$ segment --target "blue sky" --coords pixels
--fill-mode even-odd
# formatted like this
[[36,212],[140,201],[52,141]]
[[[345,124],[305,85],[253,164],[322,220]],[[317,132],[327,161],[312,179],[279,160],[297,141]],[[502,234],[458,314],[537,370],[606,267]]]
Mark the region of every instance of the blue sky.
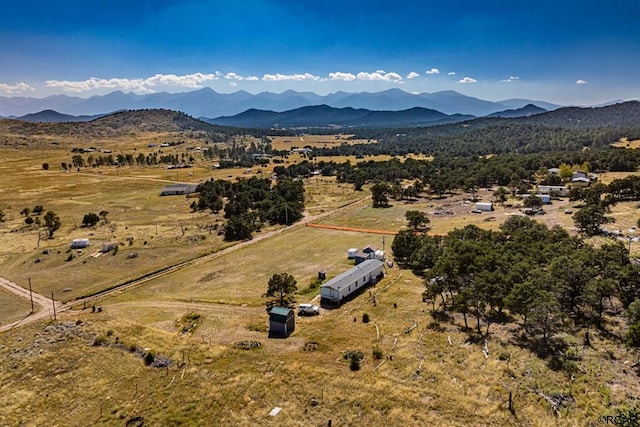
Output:
[[431,92],[452,90],[489,100],[524,98],[567,104],[595,104],[615,99],[640,99],[640,0],[485,0],[448,2],[427,0],[384,1],[378,0],[236,0],[231,2],[211,0],[24,0],[16,1],[0,0],[0,96],[42,97],[58,93],[86,97],[118,90],[140,93],[188,91],[208,86],[219,92],[280,92],[290,89],[325,94],[337,91],[379,91],[395,87],[410,92]]

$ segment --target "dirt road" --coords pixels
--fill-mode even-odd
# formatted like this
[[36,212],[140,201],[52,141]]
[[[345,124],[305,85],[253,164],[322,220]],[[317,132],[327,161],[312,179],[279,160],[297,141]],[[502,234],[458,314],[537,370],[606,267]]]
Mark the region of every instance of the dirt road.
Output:
[[5,325],[0,326],[0,332],[11,329],[20,325],[29,323],[49,317],[53,317],[54,313],[54,302],[56,312],[62,309],[63,305],[58,301],[54,301],[47,297],[34,292],[32,292],[4,278],[0,278],[0,286],[16,295],[29,301],[33,298],[34,308],[34,312],[22,319]]

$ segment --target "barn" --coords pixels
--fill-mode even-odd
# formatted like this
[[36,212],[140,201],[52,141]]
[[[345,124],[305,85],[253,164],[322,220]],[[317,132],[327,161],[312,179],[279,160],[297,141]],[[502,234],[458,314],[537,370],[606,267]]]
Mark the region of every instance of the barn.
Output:
[[269,336],[280,336],[287,337],[295,330],[295,314],[293,309],[281,307],[272,307],[269,313]]
[[375,283],[384,276],[384,265],[382,261],[377,259],[367,259],[351,269],[344,272],[320,286],[321,305],[338,306],[346,299],[353,296],[359,291],[370,285]]

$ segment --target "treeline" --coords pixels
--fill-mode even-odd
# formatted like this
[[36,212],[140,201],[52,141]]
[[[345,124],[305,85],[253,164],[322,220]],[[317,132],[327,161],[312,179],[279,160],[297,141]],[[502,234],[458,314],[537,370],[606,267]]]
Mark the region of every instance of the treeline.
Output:
[[250,239],[253,232],[259,231],[264,223],[290,225],[302,218],[304,210],[304,190],[302,181],[285,178],[279,178],[274,186],[269,178],[252,177],[248,179],[244,178],[233,181],[211,179],[199,185],[196,190],[199,194],[198,201],[191,204],[191,208],[195,211],[208,209],[215,213],[223,210],[227,221],[224,227],[224,238],[229,241]]
[[324,156],[343,156],[347,155],[364,156],[372,154],[399,156],[411,153],[439,156],[455,156],[462,157],[495,154],[518,153],[523,154],[558,151],[577,151],[586,148],[603,148],[623,137],[635,139],[640,137],[640,126],[620,128],[611,127],[579,130],[533,124],[506,123],[496,125],[475,127],[471,125],[451,125],[423,128],[416,128],[381,130],[358,130],[352,139],[378,139],[376,144],[343,144],[336,147],[316,149],[314,154]]
[[339,181],[354,184],[356,189],[369,182],[379,182],[398,183],[404,180],[419,180],[435,194],[442,194],[455,189],[463,189],[471,186],[484,188],[495,185],[514,187],[527,186],[535,181],[536,177],[546,174],[547,169],[564,164],[575,165],[589,164],[591,171],[636,171],[640,163],[640,151],[621,149],[602,149],[571,152],[538,153],[525,155],[507,154],[498,156],[482,157],[478,156],[464,157],[437,156],[432,161],[407,158],[401,161],[398,157],[387,161],[365,161],[355,164],[348,162],[305,161],[288,167],[278,166],[273,170],[278,176],[307,177],[318,171],[325,176],[336,175]]
[[[122,166],[126,165],[129,166],[138,165],[138,166],[163,164],[170,165],[176,165],[182,163],[192,163],[196,160],[190,153],[174,154],[169,154],[153,153],[147,154],[139,153],[136,157],[131,154],[103,155],[97,155],[89,154],[86,159],[80,154],[73,155],[69,166],[80,167]],[[63,162],[63,169],[67,169],[66,162]]]
[[606,313],[618,313],[640,297],[640,268],[630,263],[627,249],[618,242],[605,244],[598,248],[588,245],[579,237],[569,235],[567,231],[558,226],[548,229],[546,225],[525,217],[513,216],[500,226],[500,231],[483,230],[473,225],[451,231],[445,236],[419,235],[410,230],[402,230],[391,245],[397,263],[425,275],[424,299],[431,302],[434,312],[457,313],[463,315],[465,327],[469,328],[467,316],[473,318],[477,332],[489,333],[492,322],[505,318],[506,312],[520,316],[522,331],[534,348],[543,352],[553,350],[554,355],[563,350],[553,338],[556,333],[584,328],[592,325],[606,329]]

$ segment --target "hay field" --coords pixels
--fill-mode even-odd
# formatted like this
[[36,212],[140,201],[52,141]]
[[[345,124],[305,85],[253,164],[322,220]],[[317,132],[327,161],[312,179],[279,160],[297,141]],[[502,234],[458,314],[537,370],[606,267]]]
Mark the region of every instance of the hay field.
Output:
[[618,142],[611,144],[611,145],[615,147],[622,148],[635,149],[640,148],[640,140],[628,140],[628,138],[621,138]]

